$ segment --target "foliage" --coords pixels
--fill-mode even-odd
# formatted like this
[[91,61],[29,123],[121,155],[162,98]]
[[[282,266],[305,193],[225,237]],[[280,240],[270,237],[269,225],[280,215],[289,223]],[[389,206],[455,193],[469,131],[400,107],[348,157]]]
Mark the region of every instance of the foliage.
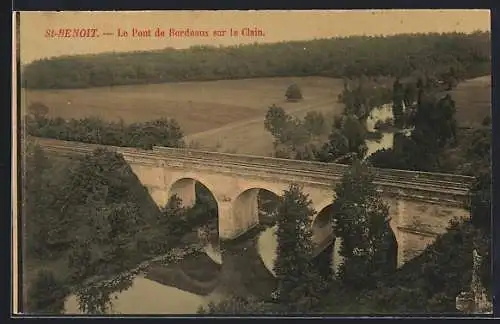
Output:
[[287,129],[288,131],[289,126],[288,126],[292,119],[292,117],[287,114],[284,109],[273,104],[268,110],[265,117],[265,124],[264,122],[265,129],[269,131],[276,139],[283,140],[285,136]]
[[318,303],[322,289],[324,289],[324,283],[318,272],[314,267],[311,260],[313,251],[311,217],[315,212],[310,206],[312,202],[307,195],[303,194],[299,185],[292,184],[282,195],[277,210],[277,239],[278,243],[276,260],[274,266],[274,270],[278,282],[277,299],[281,305],[286,306],[288,312],[306,312],[314,307]]
[[301,90],[298,85],[294,83],[289,86],[286,91],[285,96],[288,102],[289,101],[294,101],[301,100],[303,97]]
[[[340,123],[335,122],[333,128],[329,136],[328,140],[316,154],[316,159],[322,162],[333,162],[344,156],[345,156],[351,153],[359,158],[363,158],[367,151],[367,147],[365,141],[367,134],[365,127],[355,115],[348,115],[343,117]],[[338,128],[339,124],[340,124],[340,128]]]
[[367,78],[364,74],[358,79],[354,80],[344,81],[344,88],[342,92],[338,97],[338,101],[344,104],[344,115],[354,115],[359,119],[364,121],[369,115],[373,108],[381,106],[391,100],[391,89],[389,88],[377,78]]
[[286,113],[283,108],[272,105],[267,111],[264,125],[266,130],[270,132],[274,138],[275,157],[308,160],[314,160],[317,150],[315,142],[320,141],[325,129],[326,122],[324,117],[321,113],[315,112],[310,112],[301,120]]
[[229,314],[247,315],[264,314],[277,314],[284,313],[280,310],[280,306],[272,303],[261,301],[255,298],[251,297],[246,298],[238,296],[231,296],[217,303],[211,302],[205,307],[200,307],[197,313],[202,315]]
[[23,72],[23,86],[36,89],[81,88],[130,84],[140,84],[198,80],[207,80],[283,76],[305,76],[314,75],[332,77],[358,78],[362,75],[371,76],[389,75],[394,76],[408,75],[417,68],[440,78],[453,67],[460,78],[469,78],[489,73],[491,48],[489,32],[477,32],[471,34],[455,33],[441,34],[437,33],[387,36],[356,36],[340,38],[285,42],[280,43],[241,45],[221,48],[205,46],[199,46],[178,50],[170,48],[154,51],[126,53],[111,53],[61,57],[38,60],[26,66]]
[[309,111],[304,118],[304,126],[311,135],[315,136],[319,136],[323,134],[324,132],[325,127],[326,123],[325,119],[322,113],[314,111]]
[[343,176],[342,180],[335,189],[335,200],[332,206],[332,210],[334,222],[333,229],[336,236],[342,238],[340,253],[345,260],[340,267],[340,277],[345,284],[358,288],[368,287],[376,281],[373,279],[387,274],[394,262],[390,262],[390,243],[389,208],[379,195],[373,182],[373,175],[367,166],[356,160],[347,173]]
[[176,120],[164,118],[141,123],[133,123],[126,126],[123,121],[117,122],[107,122],[99,118],[93,117],[78,119],[65,120],[61,118],[50,118],[42,117],[34,118],[28,115],[26,118],[26,129],[28,134],[33,136],[88,143],[127,147],[137,147],[147,149],[151,149],[153,145],[172,147],[179,147],[184,145],[182,138],[183,134]]
[[70,246],[69,264],[72,281],[76,283],[93,276],[108,276],[124,270],[137,263],[140,256],[137,245],[139,231],[148,224],[148,218],[141,209],[138,201],[131,189],[130,177],[133,173],[121,155],[102,149],[97,149],[93,154],[85,156],[75,168],[70,171],[68,182],[68,186],[74,189],[68,191],[63,198],[62,208],[66,222],[70,222],[65,234]]
[[64,311],[64,303],[69,290],[64,283],[56,279],[51,271],[44,270],[40,270],[33,282],[28,291],[28,297],[27,312],[34,314],[62,314]]

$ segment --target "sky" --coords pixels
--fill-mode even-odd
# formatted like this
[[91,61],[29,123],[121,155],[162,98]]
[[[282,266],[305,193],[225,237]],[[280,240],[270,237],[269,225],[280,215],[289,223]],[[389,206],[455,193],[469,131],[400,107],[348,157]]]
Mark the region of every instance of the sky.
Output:
[[[476,30],[490,31],[490,14],[487,10],[336,10],[281,11],[173,11],[139,12],[21,12],[20,42],[21,50],[21,63],[25,64],[38,59],[56,56],[108,52],[114,51],[118,52],[161,49],[166,47],[185,48],[195,45],[219,45],[223,46],[259,42],[268,43],[293,40],[304,40],[355,35],[389,35],[403,33],[446,32],[472,32]],[[63,28],[96,28],[101,36],[94,38],[81,38],[45,37],[47,30]],[[249,36],[228,36],[229,30],[225,36],[213,37],[213,30],[228,30],[232,28],[240,33],[244,28],[261,29],[266,36],[253,37]],[[210,33],[208,37],[168,37],[169,28],[180,30],[188,28],[195,30],[206,30]],[[132,28],[143,30],[149,29],[153,31],[152,37],[131,37]],[[167,37],[154,37],[154,31],[157,27],[165,31]],[[118,37],[117,29],[128,31],[128,37]],[[114,34],[109,36],[101,35],[106,32]]]

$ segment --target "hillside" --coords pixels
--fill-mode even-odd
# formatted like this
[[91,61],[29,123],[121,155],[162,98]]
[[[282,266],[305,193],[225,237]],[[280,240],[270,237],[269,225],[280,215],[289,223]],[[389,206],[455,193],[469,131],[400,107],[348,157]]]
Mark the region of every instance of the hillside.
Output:
[[26,66],[23,73],[23,86],[32,89],[88,88],[99,86],[162,83],[171,82],[294,76],[322,76],[342,78],[355,78],[362,75],[373,76],[387,75],[394,76],[405,76],[417,71],[443,76],[452,68],[464,78],[470,78],[486,74],[490,69],[490,55],[491,51],[490,34],[484,31],[471,34],[420,34],[379,37],[356,36],[352,37],[276,43],[272,44],[258,44],[215,48],[217,47],[198,46],[183,50],[168,49],[147,52],[117,53],[59,57],[36,61]]

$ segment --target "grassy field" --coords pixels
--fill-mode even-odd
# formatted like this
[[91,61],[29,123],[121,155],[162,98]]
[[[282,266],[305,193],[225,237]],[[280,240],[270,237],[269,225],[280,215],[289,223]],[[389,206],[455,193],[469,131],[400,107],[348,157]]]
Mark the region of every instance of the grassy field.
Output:
[[[121,118],[126,122],[144,121],[162,117],[176,118],[187,137],[187,143],[194,141],[199,148],[211,150],[252,154],[266,154],[272,151],[272,138],[263,128],[264,115],[270,105],[275,104],[300,115],[310,110],[333,111],[341,111],[341,106],[335,103],[338,94],[342,87],[342,82],[336,79],[316,77],[288,78],[269,78],[176,83],[65,90],[27,91],[22,95],[22,106],[35,102],[41,102],[48,106],[50,115],[66,118],[79,118],[89,116],[97,116],[109,120],[117,120]],[[304,97],[303,101],[295,103],[286,102],[284,96],[287,86],[294,82],[298,84],[302,90]]]
[[[117,120],[121,118],[126,122],[144,121],[162,117],[176,118],[186,136],[186,143],[196,148],[212,151],[270,156],[273,152],[272,137],[263,127],[265,113],[270,105],[277,104],[293,115],[300,117],[313,110],[320,111],[328,115],[337,114],[342,111],[343,105],[336,102],[342,87],[342,80],[319,77],[305,77],[295,78],[269,78],[191,82],[65,90],[26,91],[22,97],[23,106],[35,102],[41,102],[48,106],[50,115],[66,118],[79,118],[89,116],[98,116],[107,120]],[[458,123],[463,126],[472,126],[481,122],[487,114],[491,114],[491,80],[489,75],[460,83],[451,93],[456,102]],[[284,97],[285,89],[292,83],[297,83],[303,91],[304,101],[294,103],[286,102]]]
[[478,78],[472,79],[462,82],[454,89],[450,93],[455,102],[457,111],[456,114],[456,118],[460,126],[474,126],[480,124],[487,115],[491,116],[492,103],[491,102],[491,76],[484,76]]

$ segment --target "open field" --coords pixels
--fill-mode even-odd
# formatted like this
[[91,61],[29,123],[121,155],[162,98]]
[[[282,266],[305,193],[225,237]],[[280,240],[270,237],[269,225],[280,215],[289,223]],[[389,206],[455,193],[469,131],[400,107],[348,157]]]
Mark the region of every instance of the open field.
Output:
[[[50,115],[66,118],[79,118],[89,116],[97,116],[109,120],[117,120],[122,117],[125,122],[144,121],[164,117],[176,118],[186,134],[201,132],[235,122],[262,116],[271,104],[277,104],[286,109],[293,109],[313,105],[336,98],[339,81],[335,79],[312,77],[304,78],[271,78],[198,82],[189,82],[143,85],[67,90],[28,90],[22,96],[23,105],[35,102],[41,102],[48,106]],[[298,103],[286,103],[284,95],[286,88],[295,81],[303,90],[305,101]]]
[[487,76],[479,77],[462,82],[454,89],[450,93],[456,105],[456,119],[460,126],[474,126],[480,124],[487,115],[491,116],[492,103],[491,102],[491,76]]

